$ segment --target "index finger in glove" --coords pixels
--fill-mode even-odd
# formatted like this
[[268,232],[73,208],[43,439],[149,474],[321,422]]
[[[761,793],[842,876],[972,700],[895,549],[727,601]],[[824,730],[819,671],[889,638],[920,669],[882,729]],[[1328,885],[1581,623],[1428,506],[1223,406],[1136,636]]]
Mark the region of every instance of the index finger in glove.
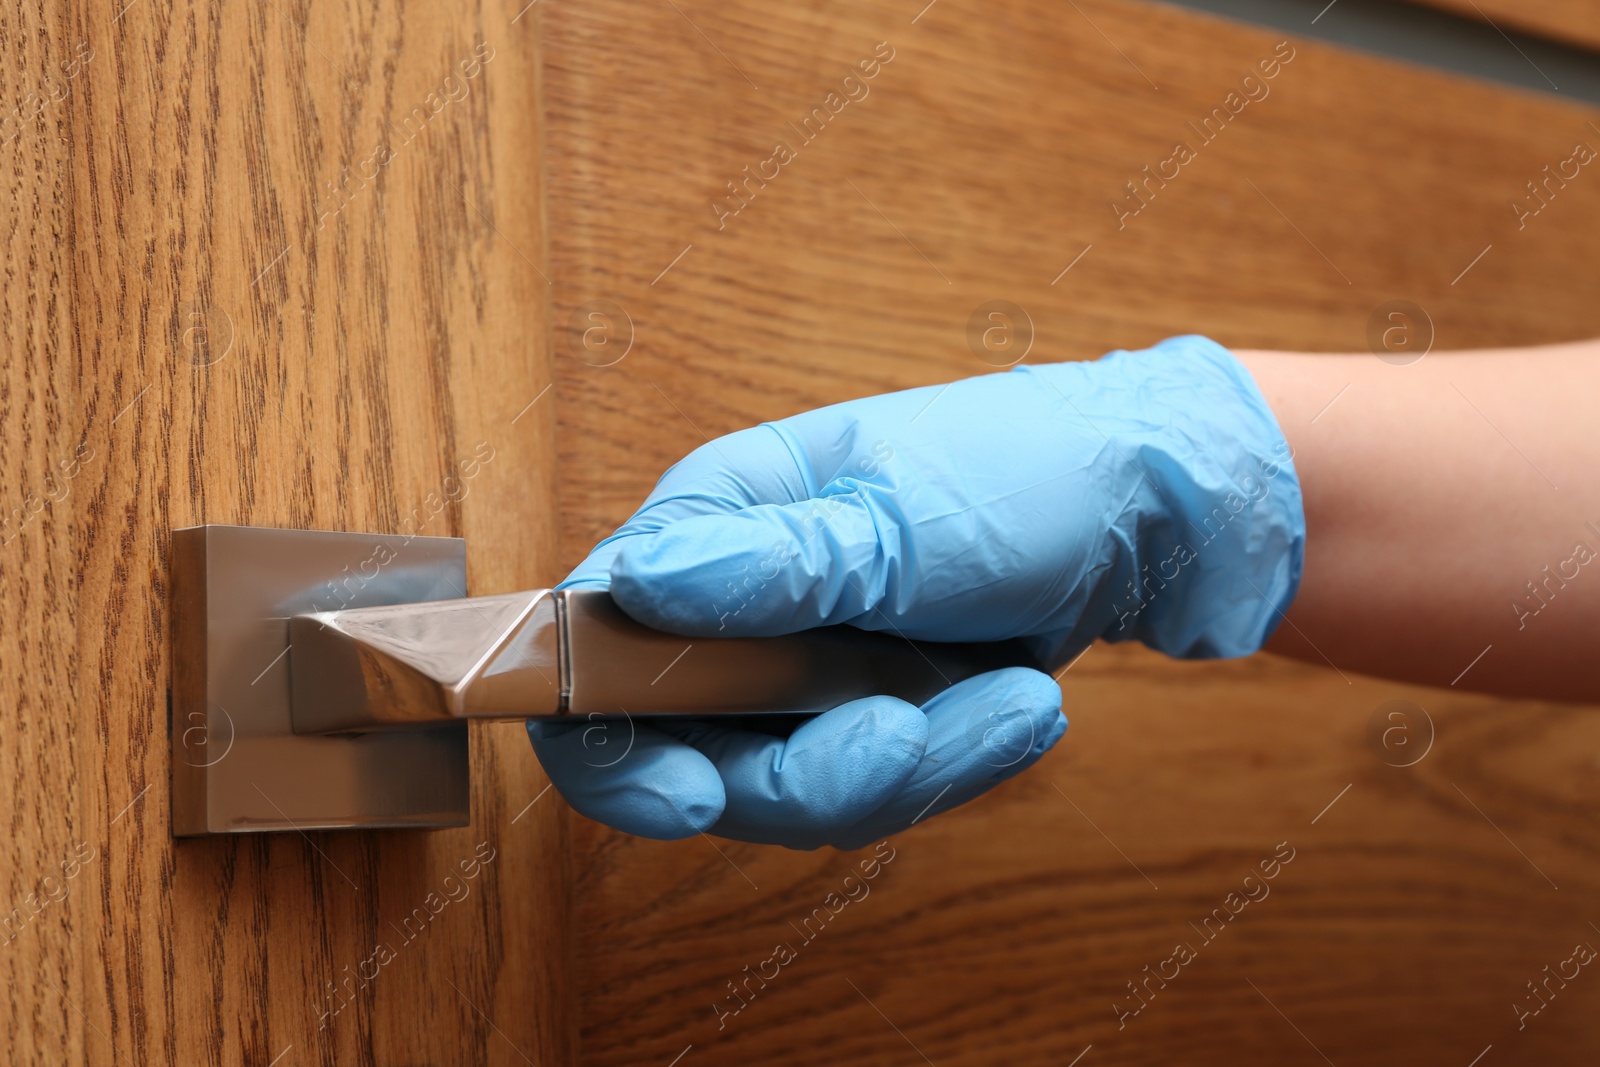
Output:
[[597,544],[585,560],[561,583],[560,588],[582,587],[601,588],[608,585],[611,565],[626,538],[656,532],[669,524],[690,517],[732,513],[757,504],[793,502],[807,497],[805,480],[788,445],[770,425],[762,425],[738,431],[701,446],[667,470],[640,508],[612,534]]

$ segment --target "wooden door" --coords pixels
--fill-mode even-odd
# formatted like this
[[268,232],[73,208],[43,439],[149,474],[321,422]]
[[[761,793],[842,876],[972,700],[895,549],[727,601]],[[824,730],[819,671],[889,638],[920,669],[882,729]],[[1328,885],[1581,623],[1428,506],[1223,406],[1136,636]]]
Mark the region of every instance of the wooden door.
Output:
[[[1032,321],[1031,361],[1074,360],[1192,330],[1234,345],[1367,353],[1368,319],[1387,300],[1414,300],[1432,316],[1438,349],[1572,339],[1600,334],[1599,179],[1573,183],[1524,231],[1508,205],[1541,169],[1600,139],[1596,112],[1153,4],[1099,0],[1063,4],[632,4],[542,4],[564,563],[571,564],[636,506],[661,470],[709,437],[826,402],[990,371],[966,341],[968,317],[987,300],[1010,300]],[[1520,1031],[1513,1006],[1581,941],[1595,945],[1599,722],[1590,710],[1498,701],[1440,688],[1409,688],[1263,657],[1228,664],[1176,664],[1133,648],[1097,646],[1060,678],[1072,727],[1045,762],[975,803],[899,837],[869,896],[839,913],[813,941],[795,931],[855,867],[856,858],[707,841],[655,844],[575,822],[582,1048],[588,1064],[1210,1064],[1582,1063],[1594,1059],[1600,983],[1575,981]],[[1267,88],[1171,182],[1127,192],[1252,74]],[[560,340],[573,312],[598,299],[624,310],[633,348],[611,366]],[[1431,750],[1410,767],[1368,736],[1373,716],[1388,700],[1410,700],[1431,718]],[[1263,861],[1281,865],[1270,889],[1213,942],[1196,930]],[[1142,985],[1182,941],[1198,950],[1174,981]],[[748,975],[783,942],[798,955],[770,984]]]
[[[169,830],[167,546],[172,528],[206,522],[465,535],[474,592],[546,585],[632,509],[664,467],[707,437],[824,402],[989,370],[964,340],[971,310],[1001,298],[1027,312],[1035,361],[1081,358],[1192,329],[1230,344],[1360,351],[1375,307],[1410,298],[1430,312],[1440,348],[1593,336],[1600,185],[1573,183],[1538,224],[1519,231],[1508,201],[1598,120],[1594,112],[1320,47],[1200,16],[1123,0],[1054,5],[507,4],[44,0],[5,6],[0,35],[4,367],[0,367],[0,650],[6,847],[0,912],[7,1059],[21,1063],[937,1063],[1586,1062],[1600,989],[1575,982],[1521,1031],[1510,1005],[1590,933],[1599,729],[1587,711],[1409,689],[1270,659],[1196,666],[1100,645],[1061,677],[1073,729],[1046,763],[965,809],[900,837],[872,892],[719,1028],[718,1003],[856,861],[717,842],[639,842],[567,816],[513,725],[473,732],[473,826],[454,831],[298,834],[172,841]],[[1123,187],[1272,56],[1271,93],[1131,218]],[[1129,1019],[1129,990],[1265,859],[1280,864],[1271,892]],[[1397,698],[1427,709],[1432,747],[1402,767],[1368,736],[1375,711]],[[490,856],[469,890],[412,939],[388,933],[468,857]],[[592,301],[606,301],[627,356],[595,358],[567,326]],[[747,178],[790,128],[801,146],[774,181]],[[464,485],[458,460],[492,455]]]
[[[204,522],[466,536],[474,590],[524,589],[555,578],[552,426],[539,156],[538,47],[534,19],[479,4],[48,0],[6,4],[0,16],[0,91],[9,111],[0,130],[4,369],[0,369],[0,455],[6,514],[0,558],[0,746],[7,841],[3,874],[4,1061],[14,1063],[326,1065],[571,1062],[566,818],[516,725],[474,731],[472,827],[438,832],[277,834],[173,841],[169,831],[167,552],[171,529]],[[399,926],[422,906],[427,928]],[[459,881],[461,861],[478,861],[475,878]]]

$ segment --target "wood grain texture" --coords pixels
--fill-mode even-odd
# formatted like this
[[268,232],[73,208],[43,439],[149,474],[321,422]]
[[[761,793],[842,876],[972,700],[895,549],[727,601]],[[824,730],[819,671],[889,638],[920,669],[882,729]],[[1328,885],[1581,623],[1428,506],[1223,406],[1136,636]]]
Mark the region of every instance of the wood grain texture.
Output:
[[101,438],[90,443],[75,397],[68,288],[74,267],[67,236],[74,227],[68,195],[75,146],[63,135],[70,121],[69,95],[78,83],[65,74],[74,54],[69,28],[50,5],[36,4],[9,11],[0,22],[0,658],[6,666],[0,673],[0,812],[7,839],[0,863],[0,971],[6,992],[2,1045],[35,1050],[40,1062],[81,1062],[87,1033],[53,989],[83,997],[84,969],[78,946],[94,920],[89,902],[103,856],[80,864],[95,840],[77,798],[99,766],[78,763],[86,725],[72,713],[81,691],[72,656],[77,608],[72,532],[77,447],[104,448]]
[[1425,4],[1451,11],[1466,17],[1488,22],[1508,30],[1518,30],[1591,49],[1600,48],[1600,7],[1590,0],[1532,0],[1526,3],[1515,0],[1420,0]]
[[[710,437],[827,402],[989,371],[965,340],[969,315],[988,299],[1020,304],[1035,326],[1030,362],[1083,358],[1193,330],[1235,346],[1364,352],[1369,317],[1386,300],[1413,299],[1432,316],[1438,349],[1573,339],[1600,333],[1592,234],[1600,212],[1600,181],[1574,180],[1521,229],[1510,202],[1593,131],[1596,113],[1300,41],[1269,87],[1123,224],[1112,205],[1232,92],[1281,37],[1166,7],[1108,1],[987,6],[944,0],[934,5],[553,5],[545,12],[548,205],[554,275],[563,559],[570,565],[639,503],[661,470]],[[1600,983],[1578,978],[1520,1032],[1511,1005],[1580,941],[1594,942],[1596,728],[1589,712],[1406,688],[1268,659],[1200,666],[1098,646],[1062,680],[1072,730],[1044,764],[969,807],[904,834],[872,890],[808,942],[797,928],[859,860],[705,841],[647,843],[575,823],[584,1062],[770,1063],[1069,1064],[1119,1064],[1460,1062],[1588,1062]],[[1297,851],[1262,899],[1120,1029],[1113,1003],[1134,1003],[1126,984],[1159,965],[1280,841]],[[1389,767],[1366,738],[1370,717],[1388,699],[1412,699],[1434,718],[1435,746],[1414,768]],[[882,40],[895,50],[869,87],[808,139],[794,128]],[[716,1005],[784,940],[799,959],[720,1027]],[[568,322],[595,299],[612,300],[625,359],[581,345]],[[776,177],[730,193],[782,138],[795,149]]]
[[[65,0],[7,5],[0,37],[7,102],[83,42],[94,52],[68,93],[0,151],[5,183],[5,351],[0,438],[9,496],[34,487],[83,440],[91,446],[64,494],[3,549],[2,642],[8,666],[0,743],[6,756],[7,892],[22,893],[82,839],[96,856],[8,952],[7,1062],[125,1064],[568,1063],[572,1055],[566,823],[518,727],[473,733],[473,826],[462,830],[170,839],[167,804],[167,556],[170,529],[201,522],[466,535],[474,590],[529,588],[554,576],[553,404],[537,400],[548,383],[536,20],[484,5],[308,2],[95,4]],[[482,861],[471,880],[445,881],[473,858]]]

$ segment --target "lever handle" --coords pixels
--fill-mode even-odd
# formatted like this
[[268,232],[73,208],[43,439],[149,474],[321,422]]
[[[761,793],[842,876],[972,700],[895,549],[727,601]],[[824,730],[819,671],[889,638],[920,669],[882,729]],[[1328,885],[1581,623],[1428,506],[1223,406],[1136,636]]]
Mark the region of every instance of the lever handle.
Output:
[[887,694],[920,704],[952,683],[1001,666],[1038,665],[1018,641],[978,644],[922,642],[843,625],[766,638],[687,638],[651,629],[627,617],[604,590],[538,590],[510,594],[296,615],[289,624],[293,729],[298,733],[348,733],[403,728],[467,718],[512,719],[637,715],[702,715],[764,713],[819,713],[865,695]]

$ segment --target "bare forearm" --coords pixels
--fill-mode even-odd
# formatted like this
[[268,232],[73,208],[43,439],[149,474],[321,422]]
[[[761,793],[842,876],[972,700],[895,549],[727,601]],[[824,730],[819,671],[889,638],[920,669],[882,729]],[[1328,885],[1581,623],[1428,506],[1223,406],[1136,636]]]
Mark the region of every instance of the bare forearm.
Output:
[[1254,374],[1293,449],[1307,507],[1307,551],[1302,589],[1268,650],[1353,671],[1420,683],[1564,700],[1600,701],[1600,341],[1533,348],[1432,354],[1409,366],[1394,366],[1368,355],[1315,355],[1244,351],[1235,353]]

